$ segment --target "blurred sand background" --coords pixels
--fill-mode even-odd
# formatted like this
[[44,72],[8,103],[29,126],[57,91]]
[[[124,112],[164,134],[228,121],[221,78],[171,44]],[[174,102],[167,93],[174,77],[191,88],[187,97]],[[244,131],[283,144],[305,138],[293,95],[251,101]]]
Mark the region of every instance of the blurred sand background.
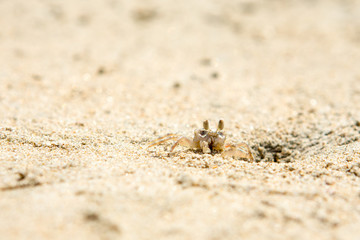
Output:
[[[162,0],[62,0],[0,0],[0,239],[328,239],[360,239],[360,1],[227,0],[168,1]],[[191,137],[195,128],[200,127],[203,120],[209,119],[212,128],[220,118],[224,119],[229,142],[248,142],[256,159],[255,163],[234,159],[223,159],[218,155],[208,155],[178,147],[173,155],[168,154],[171,142],[146,150],[146,143],[168,133],[176,133]]]

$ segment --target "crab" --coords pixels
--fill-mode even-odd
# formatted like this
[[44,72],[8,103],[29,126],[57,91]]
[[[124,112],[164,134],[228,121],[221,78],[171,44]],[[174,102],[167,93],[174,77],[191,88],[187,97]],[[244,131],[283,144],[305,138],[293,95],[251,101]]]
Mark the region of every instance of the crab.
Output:
[[175,148],[179,145],[193,149],[200,150],[205,154],[210,154],[221,153],[221,157],[233,157],[237,158],[246,159],[252,161],[254,160],[252,154],[248,145],[244,142],[236,144],[226,144],[226,134],[224,130],[224,120],[219,120],[217,128],[215,131],[210,129],[208,120],[203,121],[203,128],[199,129],[195,129],[193,139],[188,138],[184,136],[180,136],[176,134],[168,134],[153,141],[149,143],[148,148],[161,144],[170,140],[177,140],[171,147],[170,152],[173,152]]

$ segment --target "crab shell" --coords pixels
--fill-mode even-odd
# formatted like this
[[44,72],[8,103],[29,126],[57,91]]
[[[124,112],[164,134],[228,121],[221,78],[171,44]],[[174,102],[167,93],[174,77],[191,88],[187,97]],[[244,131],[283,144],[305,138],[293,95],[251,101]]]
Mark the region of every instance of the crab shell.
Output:
[[196,147],[197,148],[201,149],[201,142],[207,142],[208,146],[211,151],[211,152],[218,151],[223,151],[225,147],[225,144],[226,136],[224,131],[218,129],[215,131],[208,130],[204,128],[202,129],[198,129],[194,131],[194,137],[193,141]]

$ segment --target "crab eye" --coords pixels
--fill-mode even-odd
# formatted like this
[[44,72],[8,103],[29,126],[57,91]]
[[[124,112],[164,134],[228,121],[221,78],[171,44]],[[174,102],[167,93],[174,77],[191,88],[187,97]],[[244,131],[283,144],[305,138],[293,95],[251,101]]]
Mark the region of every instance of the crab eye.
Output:
[[218,132],[218,137],[223,138],[224,138],[224,134],[222,132]]
[[205,130],[200,130],[199,134],[202,136],[205,136],[207,133],[207,131]]

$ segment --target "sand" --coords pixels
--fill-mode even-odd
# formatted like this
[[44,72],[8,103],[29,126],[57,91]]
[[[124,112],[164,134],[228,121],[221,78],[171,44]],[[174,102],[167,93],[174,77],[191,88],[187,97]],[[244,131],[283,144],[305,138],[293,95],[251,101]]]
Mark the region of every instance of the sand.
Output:
[[[0,6],[0,239],[360,239],[360,81],[360,1],[279,1],[231,1],[99,0],[78,1],[2,0]],[[218,154],[205,154],[178,146],[173,154],[168,153],[173,141],[147,149],[149,142],[170,132],[192,138],[194,129],[199,128],[207,118],[213,129],[219,119],[224,119],[228,143],[247,142],[256,161],[222,157]]]

